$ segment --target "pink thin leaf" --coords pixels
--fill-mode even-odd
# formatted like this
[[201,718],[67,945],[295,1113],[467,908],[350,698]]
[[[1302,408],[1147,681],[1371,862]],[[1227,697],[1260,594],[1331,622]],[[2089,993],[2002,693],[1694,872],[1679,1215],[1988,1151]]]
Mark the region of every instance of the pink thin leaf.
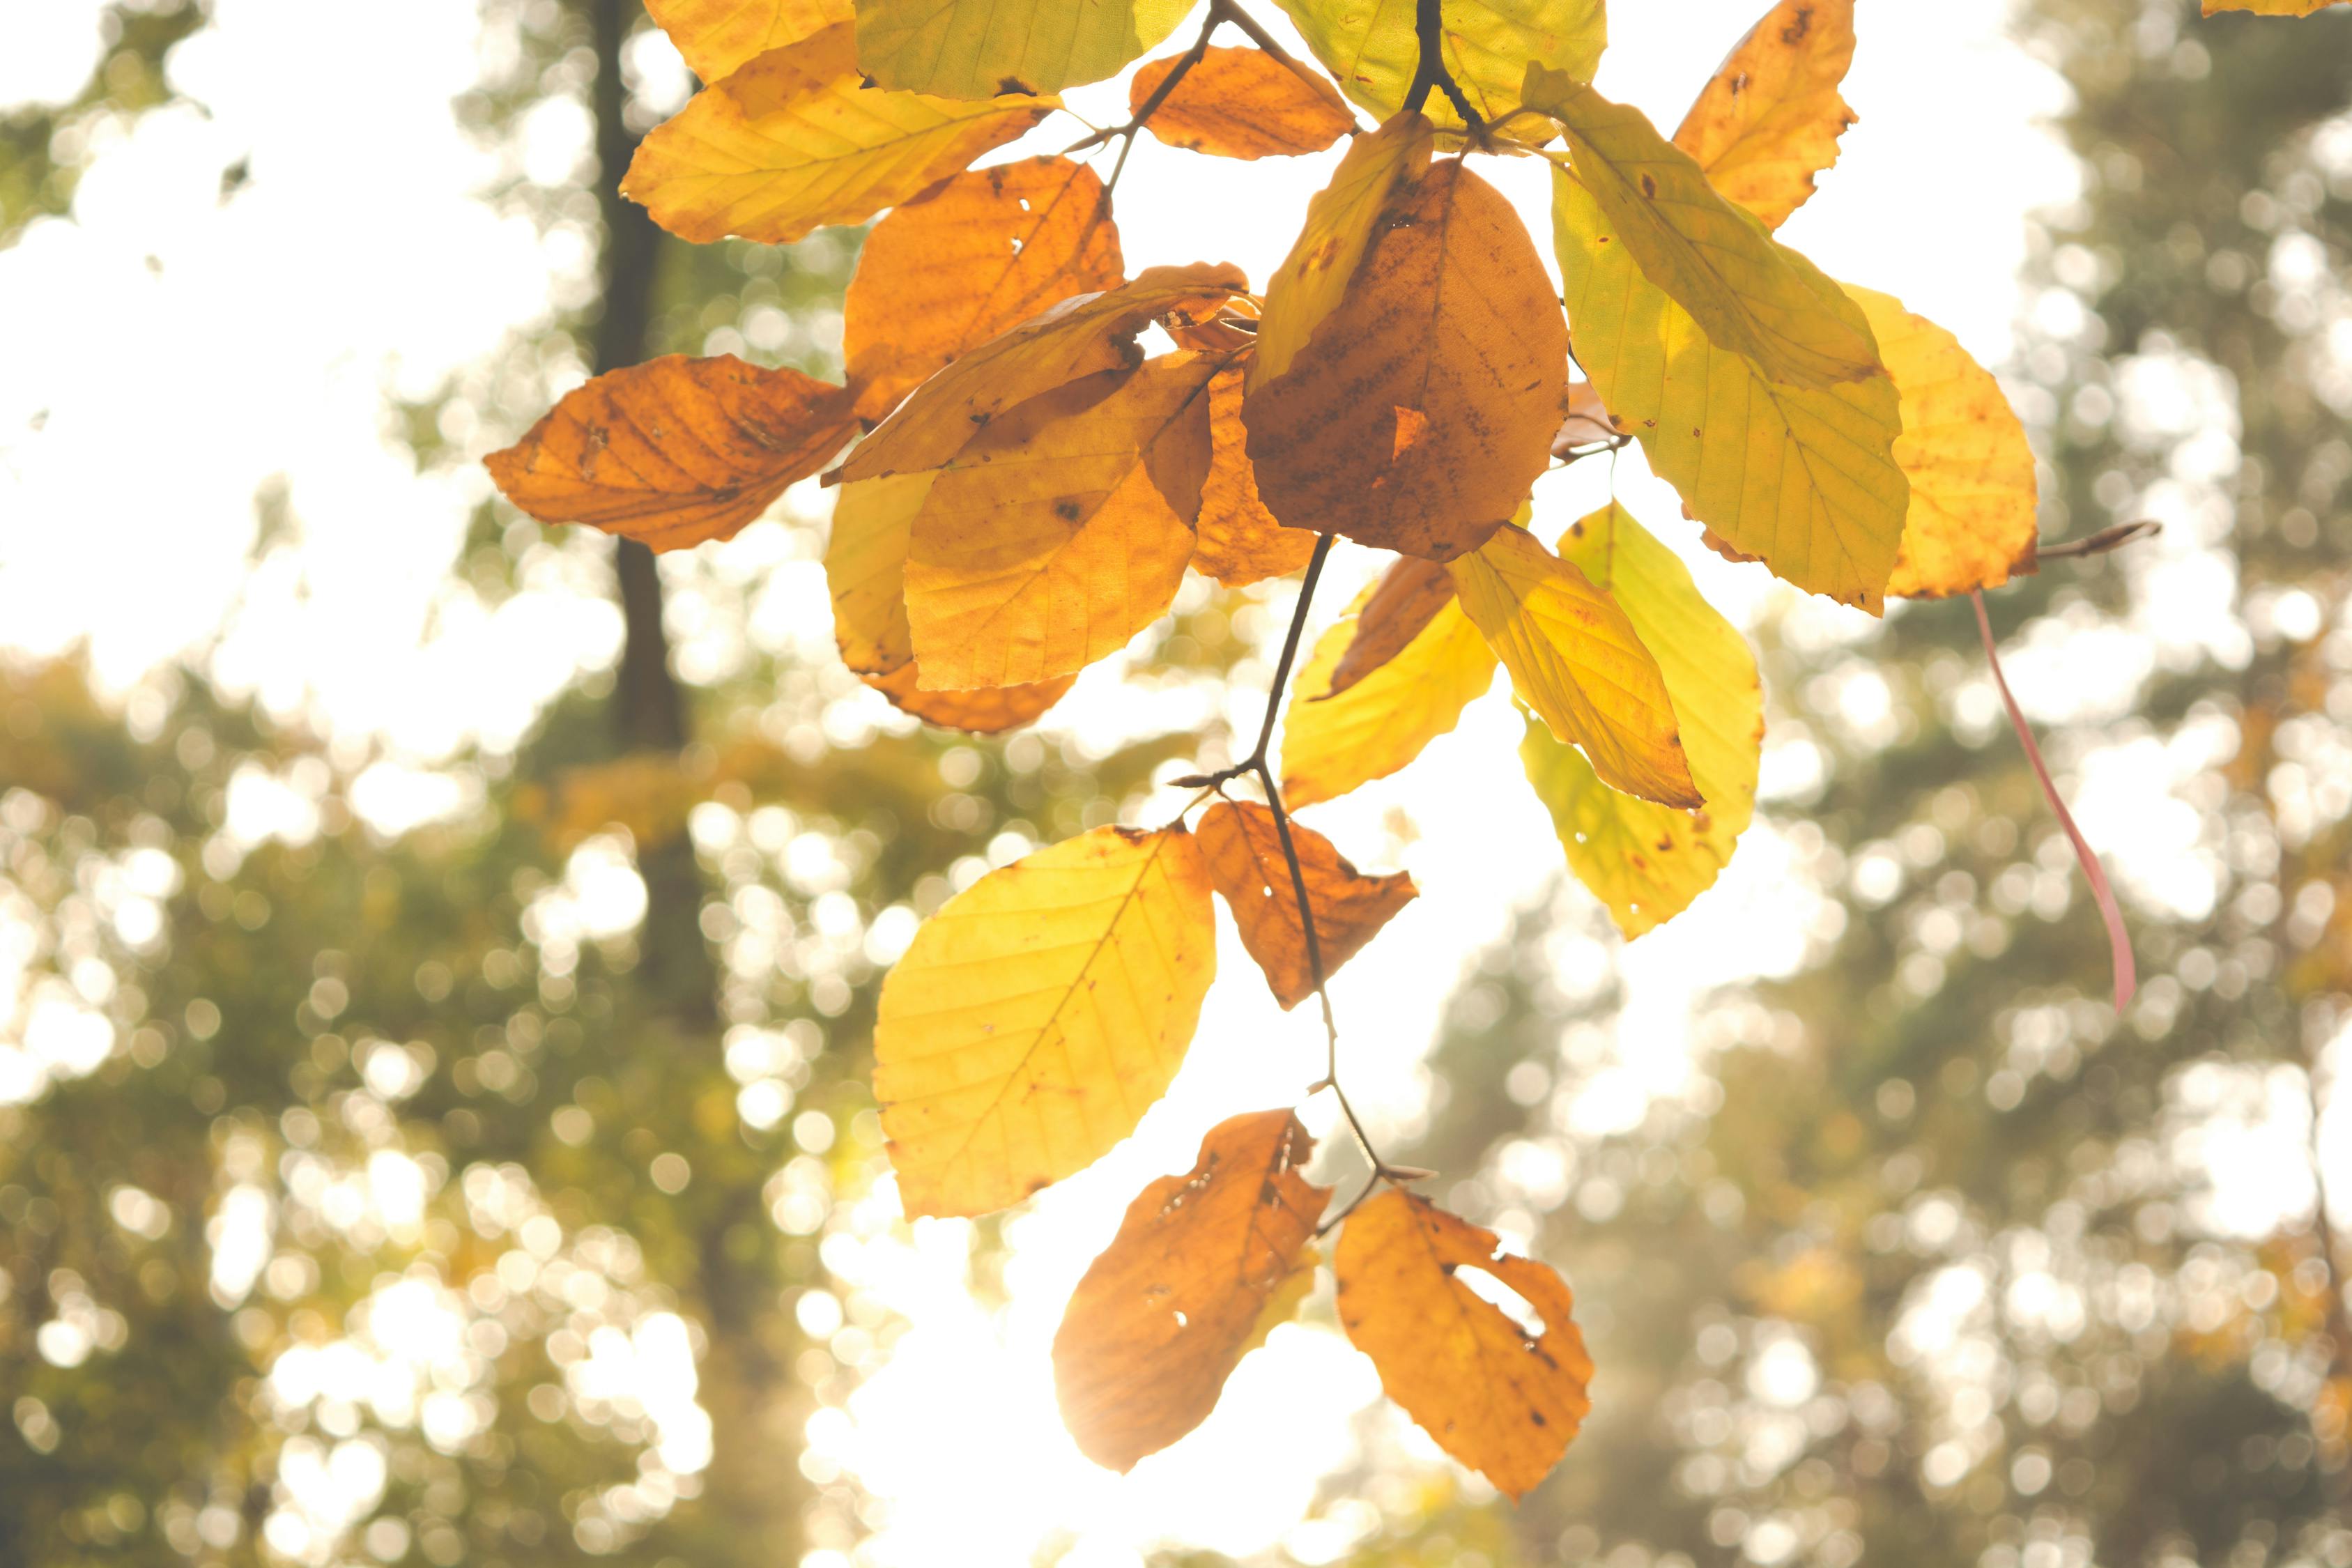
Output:
[[2000,697],[2042,790],[2071,842],[2088,880],[2110,940],[2114,975],[2115,1008],[2120,1016],[2137,989],[2135,955],[2117,903],[2100,860],[2086,841],[2059,794],[2029,725],[2006,680],[1981,592],[1972,592],[1971,596],[1985,651]]

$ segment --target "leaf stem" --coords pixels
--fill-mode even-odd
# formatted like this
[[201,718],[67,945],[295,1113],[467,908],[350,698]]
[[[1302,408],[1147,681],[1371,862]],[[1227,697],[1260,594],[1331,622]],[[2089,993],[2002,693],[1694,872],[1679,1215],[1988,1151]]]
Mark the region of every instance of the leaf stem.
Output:
[[1442,0],[1415,0],[1415,35],[1419,52],[1415,74],[1406,92],[1402,108],[1404,112],[1419,112],[1433,88],[1441,90],[1464,123],[1472,144],[1485,150],[1490,145],[1489,127],[1474,108],[1444,63]]

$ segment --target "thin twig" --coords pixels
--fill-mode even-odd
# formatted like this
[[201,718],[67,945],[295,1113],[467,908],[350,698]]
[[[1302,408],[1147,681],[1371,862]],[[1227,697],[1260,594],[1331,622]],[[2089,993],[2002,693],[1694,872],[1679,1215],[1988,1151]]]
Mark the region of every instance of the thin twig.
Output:
[[1474,145],[1484,148],[1489,145],[1488,128],[1445,67],[1442,57],[1444,36],[1442,0],[1415,0],[1415,29],[1418,56],[1416,70],[1402,106],[1406,112],[1419,112],[1433,88],[1441,90],[1465,124],[1466,133]]
[[2131,522],[2111,525],[2082,539],[2038,548],[2035,558],[2040,561],[2085,558],[2109,552],[2161,532],[2161,523],[2147,519]]
[[1200,32],[1192,43],[1124,124],[1097,131],[1065,150],[1064,156],[1105,143],[1115,137],[1121,141],[1120,150],[1108,180],[1104,183],[1106,197],[1117,186],[1137,137],[1192,69],[1204,58],[1213,33],[1222,22],[1238,19],[1230,0],[1212,0]]

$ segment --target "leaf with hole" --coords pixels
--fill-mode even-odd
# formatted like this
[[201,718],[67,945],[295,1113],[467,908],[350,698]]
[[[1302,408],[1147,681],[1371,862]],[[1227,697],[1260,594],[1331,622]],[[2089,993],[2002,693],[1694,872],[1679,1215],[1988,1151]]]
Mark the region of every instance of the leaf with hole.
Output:
[[[1262,970],[1278,1004],[1287,1011],[1315,993],[1316,978],[1307,952],[1298,899],[1273,812],[1255,802],[1219,802],[1202,815],[1197,832],[1212,881],[1231,908],[1245,948]],[[1403,872],[1377,876],[1361,875],[1324,837],[1295,822],[1287,826],[1304,880],[1323,975],[1328,980],[1418,893],[1412,878]]]

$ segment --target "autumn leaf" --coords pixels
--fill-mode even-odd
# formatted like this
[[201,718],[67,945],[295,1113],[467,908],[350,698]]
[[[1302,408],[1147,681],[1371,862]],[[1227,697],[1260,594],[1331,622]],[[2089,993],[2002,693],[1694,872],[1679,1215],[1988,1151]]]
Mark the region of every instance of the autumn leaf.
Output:
[[1902,427],[1899,397],[1893,380],[1882,375],[1815,392],[1770,382],[1744,359],[1715,346],[1687,313],[1643,277],[1587,189],[1556,171],[1554,216],[1576,353],[1613,416],[1639,438],[1653,468],[1680,492],[1693,517],[1796,585],[1878,613],[1901,542],[1909,487],[1892,450]]
[[[1191,67],[1146,122],[1153,137],[1174,147],[1241,160],[1314,153],[1328,146],[1353,129],[1356,121],[1328,80],[1291,67],[1260,48],[1212,47]],[[1151,61],[1135,72],[1129,87],[1130,111],[1138,115],[1184,56]]]
[[1133,340],[1144,328],[1170,314],[1206,310],[1246,290],[1246,278],[1228,264],[1149,268],[1134,279],[1101,293],[1072,297],[961,355],[912,394],[885,423],[854,450],[840,470],[848,481],[940,468],[954,458],[998,414],[1097,372],[1134,368],[1143,358]]
[[1181,353],[1149,362],[1138,370],[1102,372],[1025,404],[990,426],[940,473],[914,520],[906,574],[907,615],[924,687],[945,689],[1041,681],[1074,672],[1118,649],[1167,610],[1181,583],[1210,457],[1208,382],[1222,363],[1213,356]]
[[790,369],[764,370],[727,355],[704,359],[667,356],[597,377],[566,395],[521,441],[485,460],[498,487],[516,506],[544,523],[584,523],[665,551],[729,538],[762,514],[793,482],[816,472],[856,432],[846,391]]
[[2204,0],[2202,14],[2208,16],[2234,12],[2267,16],[2300,17],[2315,15],[2345,0]]
[[[1520,107],[1524,73],[1531,60],[1583,81],[1591,79],[1607,42],[1604,0],[1444,0],[1440,12],[1443,63],[1481,118],[1492,123]],[[1415,76],[1420,56],[1414,0],[1278,0],[1315,54],[1349,98],[1382,120],[1399,111]],[[1442,93],[1431,93],[1425,110],[1441,129],[1459,132],[1464,123]]]
[[733,237],[772,244],[791,243],[826,225],[857,223],[961,170],[984,152],[1020,136],[1059,104],[1052,98],[1010,96],[975,103],[865,86],[857,71],[852,24],[839,21],[800,42],[765,53],[696,95],[684,110],[645,137],[622,183],[623,195],[641,203],[665,230],[701,244]]
[[1312,1281],[1312,1233],[1331,1193],[1301,1174],[1315,1145],[1292,1111],[1279,1109],[1234,1116],[1208,1131],[1192,1172],[1156,1180],[1133,1200],[1114,1239],[1079,1280],[1052,1351],[1063,1420],[1089,1459],[1121,1473],[1183,1436],[1208,1417],[1235,1364],[1265,1337],[1270,1312],[1294,1310],[1301,1288]]
[[860,417],[879,420],[912,388],[961,355],[1073,295],[1118,288],[1125,278],[1120,242],[1100,180],[1091,169],[1061,157],[1041,157],[960,174],[899,205],[866,235],[844,304],[843,351]]
[[1853,0],[1780,0],[1738,46],[1700,94],[1675,133],[1674,143],[1692,157],[1718,193],[1775,230],[1815,193],[1815,177],[1837,162],[1840,137],[1857,119],[1838,90],[1854,56]]
[[1567,411],[1552,442],[1551,454],[1555,459],[1564,463],[1574,459],[1582,448],[1613,441],[1624,435],[1589,381],[1571,381],[1568,386]]
[[1053,0],[856,0],[857,66],[880,87],[964,100],[1048,92],[1108,79],[1162,40],[1191,8],[1192,0],[1093,0],[1084,5],[1055,4]]
[[[1219,802],[1202,816],[1197,832],[1212,881],[1232,910],[1245,948],[1263,972],[1279,1005],[1287,1011],[1316,992],[1315,973],[1308,959],[1297,896],[1272,811],[1255,803]],[[1322,836],[1294,822],[1287,826],[1306,884],[1323,975],[1328,980],[1418,893],[1411,877],[1403,872],[1364,877]]]
[[908,1215],[971,1215],[1003,1208],[1088,1165],[1127,1136],[1171,1080],[1193,1033],[1214,968],[1214,924],[1208,878],[1193,837],[1181,825],[1154,832],[1108,826],[1039,851],[984,877],[930,917],[883,985],[875,1027],[873,1087]]
[[1449,600],[1403,649],[1341,694],[1329,696],[1331,678],[1360,629],[1360,615],[1375,590],[1367,590],[1341,620],[1323,634],[1294,685],[1294,696],[1284,716],[1281,752],[1282,793],[1293,809],[1331,799],[1404,768],[1434,739],[1454,729],[1463,709],[1493,687],[1496,657],[1457,604]]
[[2034,458],[2022,426],[1997,382],[1945,329],[1911,312],[1891,296],[1847,286],[1867,312],[1901,397],[1903,430],[1893,451],[1909,482],[1910,501],[1899,554],[1886,590],[1891,595],[1944,597],[2001,585],[2016,574],[2034,570],[2038,532],[2038,489]]
[[1375,584],[1356,616],[1354,635],[1330,675],[1327,690],[1316,700],[1328,700],[1350,689],[1399,655],[1455,596],[1452,574],[1444,565],[1413,557],[1398,557]]
[[1885,374],[1862,311],[1806,258],[1775,240],[1760,220],[1717,195],[1690,154],[1661,137],[1640,110],[1608,100],[1586,85],[1529,67],[1530,103],[1561,123],[1573,162],[1573,174],[1606,215],[1613,237],[1632,256],[1643,276],[1686,311],[1717,347],[1749,360],[1769,380],[1814,390]]
[[1539,258],[1512,207],[1496,190],[1457,161],[1441,163],[1393,197],[1337,310],[1327,315],[1284,375],[1253,386],[1243,409],[1260,493],[1271,512],[1288,526],[1343,533],[1362,542],[1444,562],[1474,548],[1511,515],[1544,468],[1564,410],[1567,330]]
[[905,610],[904,571],[912,523],[937,477],[931,472],[851,482],[838,490],[824,563],[835,612],[836,643],[846,667],[862,676],[886,676],[912,664],[913,649]]
[[849,0],[645,0],[647,15],[669,37],[696,75],[705,83],[716,82],[767,51],[808,38],[831,25],[850,20],[855,16]]
[[1573,525],[1559,542],[1559,555],[1612,596],[1656,660],[1673,706],[1692,779],[1707,804],[1693,812],[1637,798],[1603,784],[1581,752],[1555,740],[1542,722],[1530,717],[1520,751],[1527,775],[1550,814],[1571,870],[1605,904],[1623,934],[1635,938],[1671,919],[1714,884],[1752,817],[1763,732],[1762,692],[1756,663],[1743,636],[1704,599],[1681,560],[1614,502]]
[[1500,530],[1486,546],[1449,566],[1464,610],[1510,672],[1516,694],[1546,722],[1556,740],[1580,746],[1598,775],[1612,787],[1671,806],[1689,808],[1703,805],[1678,737],[1675,710],[1656,660],[1621,606],[1575,566],[1556,557],[1521,527]]
[[966,690],[937,691],[920,689],[918,668],[910,662],[887,674],[860,674],[860,679],[901,710],[930,725],[978,734],[997,734],[1032,723],[1066,694],[1076,679],[1066,676],[1045,683]]
[[[1565,1452],[1591,1405],[1587,1391],[1593,1367],[1571,1315],[1572,1294],[1554,1271],[1533,1259],[1502,1253],[1497,1237],[1403,1190],[1391,1189],[1367,1201],[1346,1223],[1335,1257],[1339,1317],[1352,1343],[1372,1360],[1386,1393],[1453,1458],[1477,1471],[1516,1501],[1540,1482]],[[1481,1271],[1526,1301],[1544,1325],[1536,1337],[1458,1277],[1465,1268]]]
[[1263,504],[1246,451],[1246,431],[1242,416],[1245,369],[1233,366],[1219,372],[1210,382],[1211,463],[1203,483],[1192,564],[1195,570],[1228,586],[1238,587],[1302,570],[1314,552],[1318,537],[1309,531],[1283,528]]
[[1433,144],[1433,129],[1419,114],[1399,114],[1370,135],[1355,139],[1328,186],[1310,199],[1301,233],[1267,285],[1256,353],[1247,371],[1251,391],[1285,373],[1327,317],[1339,309],[1381,217],[1400,186],[1412,184],[1428,166]]

